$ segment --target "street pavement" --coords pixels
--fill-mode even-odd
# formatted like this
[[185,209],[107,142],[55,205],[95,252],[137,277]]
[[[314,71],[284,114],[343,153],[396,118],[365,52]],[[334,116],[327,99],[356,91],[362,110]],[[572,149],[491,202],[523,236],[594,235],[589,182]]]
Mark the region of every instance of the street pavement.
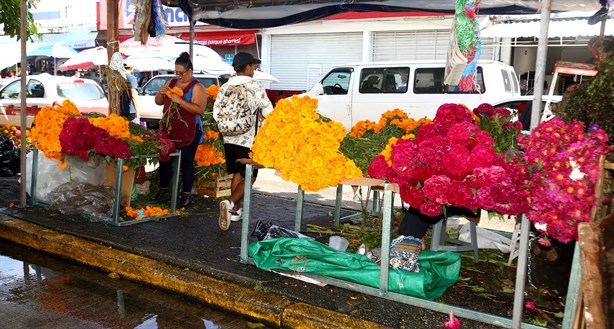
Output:
[[[241,223],[233,223],[228,231],[224,232],[219,229],[217,221],[219,200],[197,197],[184,216],[120,227],[101,222],[91,221],[81,216],[69,216],[45,208],[8,206],[12,203],[18,204],[19,184],[15,178],[0,178],[0,238],[36,249],[109,273],[117,274],[119,278],[140,282],[178,293],[224,310],[238,314],[274,327],[287,328],[441,328],[448,315],[413,306],[332,286],[323,287],[303,282],[239,262]],[[258,218],[288,228],[294,227],[296,185],[284,182],[271,171],[263,170],[255,185],[251,229]],[[315,193],[306,193],[302,230],[306,229],[306,223],[332,227],[335,188]],[[341,216],[353,214],[359,205],[353,198],[354,194],[349,186],[344,191],[344,208]],[[464,319],[462,328],[495,328],[495,326]]]

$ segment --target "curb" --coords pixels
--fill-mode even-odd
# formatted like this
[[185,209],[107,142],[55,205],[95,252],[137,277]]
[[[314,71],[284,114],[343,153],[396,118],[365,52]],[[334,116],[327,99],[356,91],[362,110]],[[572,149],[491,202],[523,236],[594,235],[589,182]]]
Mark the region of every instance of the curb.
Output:
[[128,280],[140,282],[187,296],[215,307],[270,325],[281,328],[388,328],[382,325],[303,303],[292,301],[274,294],[258,291],[254,289],[227,282],[201,274],[169,265],[153,259],[114,249],[106,245],[85,240],[72,235],[63,234],[25,221],[0,214],[0,238],[110,273],[115,273]]

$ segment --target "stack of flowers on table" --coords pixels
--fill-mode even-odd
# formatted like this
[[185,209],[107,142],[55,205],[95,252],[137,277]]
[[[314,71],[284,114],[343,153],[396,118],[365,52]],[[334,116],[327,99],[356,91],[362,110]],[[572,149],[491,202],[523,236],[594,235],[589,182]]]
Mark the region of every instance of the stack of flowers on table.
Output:
[[120,169],[124,171],[144,165],[149,161],[156,162],[158,158],[134,157],[140,155],[149,156],[159,154],[160,158],[168,157],[170,153],[174,151],[174,144],[157,133],[148,131],[140,125],[127,121],[123,117],[113,114],[108,116],[94,115],[83,116],[70,100],[65,100],[60,106],[46,106],[35,116],[33,128],[27,133],[38,150],[42,151],[46,158],[57,160],[57,166],[63,169],[68,167],[72,160],[71,156],[75,156],[84,161],[94,158],[100,159],[110,164],[121,158],[125,165]]
[[[537,230],[547,236],[565,243],[576,240],[578,224],[582,222],[587,222],[591,220],[592,210],[598,201],[596,197],[596,184],[600,174],[600,156],[613,150],[608,144],[608,137],[604,130],[595,125],[591,126],[587,131],[582,123],[577,121],[567,123],[556,116],[554,119],[540,123],[529,136],[525,136],[519,139],[519,144],[524,151],[524,157],[527,167],[527,184],[530,208],[527,214],[528,219],[532,221]],[[543,244],[549,244],[548,238],[539,241]]]
[[313,99],[307,96],[301,97],[295,95],[290,99],[283,99],[278,102],[273,112],[268,115],[263,126],[258,132],[252,149],[254,161],[266,167],[274,168],[280,171],[283,179],[295,182],[305,191],[317,191],[327,187],[337,186],[343,178],[355,178],[363,176],[361,170],[349,159],[340,152],[340,144],[346,134],[342,124],[320,116],[315,110],[317,106],[317,99]]
[[384,151],[373,160],[368,169],[369,176],[377,178],[385,178],[399,185],[401,198],[413,208],[428,216],[436,216],[445,211],[445,206],[449,205],[463,208],[493,210],[503,214],[514,215],[528,211],[527,195],[524,185],[523,167],[517,153],[505,153],[499,154],[495,148],[496,143],[488,132],[480,129],[474,122],[475,115],[462,104],[445,104],[440,106],[432,124],[425,124],[419,128],[415,138],[403,138],[391,141]]
[[213,84],[206,89],[207,100],[205,113],[202,115],[203,131],[203,141],[198,147],[195,155],[196,171],[196,178],[195,183],[197,188],[204,183],[209,183],[214,185],[217,180],[227,175],[225,163],[223,141],[219,133],[217,125],[213,117],[212,109],[219,90],[219,85]]
[[375,157],[384,150],[390,139],[406,138],[410,138],[420,126],[433,122],[425,117],[417,120],[408,117],[407,113],[399,109],[394,109],[383,113],[378,123],[368,120],[357,122],[352,128],[350,132],[344,139],[341,144],[341,151],[344,155],[353,160],[356,165],[362,170],[366,177],[368,167]]

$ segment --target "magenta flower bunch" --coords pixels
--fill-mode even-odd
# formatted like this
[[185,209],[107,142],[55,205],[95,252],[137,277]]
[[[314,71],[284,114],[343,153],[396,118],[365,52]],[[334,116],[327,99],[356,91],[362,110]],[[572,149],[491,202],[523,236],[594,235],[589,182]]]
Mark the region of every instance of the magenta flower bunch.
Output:
[[478,208],[497,211],[503,214],[516,215],[528,210],[527,195],[524,186],[523,164],[517,156],[497,153],[494,147],[495,142],[488,132],[480,129],[473,122],[472,113],[465,106],[457,104],[445,104],[439,107],[433,123],[420,126],[415,139],[398,139],[393,146],[389,159],[380,153],[369,166],[368,172],[371,177],[384,178],[399,185],[401,198],[413,208],[419,209],[424,215],[437,216],[448,205],[473,209]]
[[84,161],[89,160],[90,151],[101,155],[127,159],[132,156],[130,148],[128,144],[125,140],[112,136],[104,129],[95,126],[89,122],[88,118],[84,117],[69,117],[65,121],[61,132],[59,136],[62,152],[69,155],[77,155]]
[[529,192],[529,202],[530,208],[526,215],[539,232],[565,243],[576,240],[578,223],[591,221],[591,211],[596,204],[595,187],[600,174],[599,161],[601,155],[612,150],[608,143],[608,137],[604,130],[593,125],[586,133],[585,127],[581,122],[575,121],[567,123],[557,117],[551,120],[540,123],[530,135],[519,138],[519,145],[524,151],[524,160],[527,166],[527,188]]

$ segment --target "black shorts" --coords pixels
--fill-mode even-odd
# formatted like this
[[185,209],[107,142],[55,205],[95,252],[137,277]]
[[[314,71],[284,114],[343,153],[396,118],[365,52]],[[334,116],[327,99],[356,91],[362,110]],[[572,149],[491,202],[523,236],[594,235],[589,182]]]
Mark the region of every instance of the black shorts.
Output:
[[[226,166],[228,174],[240,173],[242,177],[245,177],[246,164],[237,163],[237,159],[246,158],[250,158],[250,148],[238,145],[224,143],[224,149],[226,162]],[[257,177],[258,171],[257,169],[253,169],[253,178]]]

